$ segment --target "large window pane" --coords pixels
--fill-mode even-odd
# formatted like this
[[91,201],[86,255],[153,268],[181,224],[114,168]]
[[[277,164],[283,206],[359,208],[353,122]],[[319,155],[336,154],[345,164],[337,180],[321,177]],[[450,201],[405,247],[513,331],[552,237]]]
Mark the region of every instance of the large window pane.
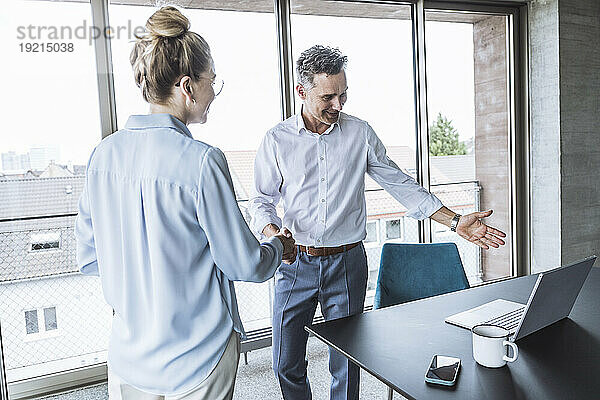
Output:
[[4,77],[2,107],[5,111],[0,149],[2,160],[0,175],[0,313],[6,375],[9,383],[97,363],[105,360],[110,322],[110,311],[103,300],[98,279],[79,275],[75,259],[75,241],[73,231],[77,202],[83,186],[85,166],[94,146],[100,141],[101,135],[94,47],[90,29],[92,25],[90,2],[34,1],[11,1],[3,5],[0,28],[4,47],[0,73]]
[[[201,35],[209,44],[214,61],[217,77],[225,82],[223,90],[211,105],[207,123],[189,125],[194,138],[220,148],[227,158],[240,208],[248,220],[246,204],[253,186],[253,170],[256,151],[266,131],[281,120],[276,27],[272,1],[256,1],[249,5],[234,1],[210,2],[195,1],[182,11],[191,23],[191,30]],[[122,36],[113,38],[111,43],[114,69],[118,124],[121,129],[130,114],[145,114],[150,111],[135,83],[129,57],[133,44],[133,38]],[[246,329],[250,331],[270,326],[270,308],[269,282],[259,284],[236,282],[236,288],[240,313]],[[113,27],[126,26],[143,27],[146,21],[158,8],[149,6],[129,5],[122,1],[112,1],[110,8],[110,22]]]
[[511,222],[510,207],[511,189],[510,110],[507,88],[509,65],[507,49],[507,17],[494,15],[435,12],[426,12],[426,33],[431,185],[433,191],[452,209],[462,214],[478,210],[494,209],[494,214],[486,222],[508,233],[506,246],[482,252],[475,246],[462,240],[437,223],[433,223],[433,241],[452,241],[457,243],[466,272],[472,282],[499,278],[511,275]]
[[[339,48],[349,58],[346,73],[348,85],[348,99],[343,111],[369,122],[386,147],[388,156],[405,171],[415,176],[416,145],[412,39],[411,6],[301,0],[293,0],[291,24],[292,30],[293,56],[295,61],[302,51],[317,44]],[[371,179],[366,179],[366,191],[369,234],[365,245],[369,267],[368,303],[376,285],[382,246],[387,237],[385,221],[390,219],[403,220],[407,210]],[[402,236],[405,241],[418,241],[417,222],[406,217],[406,235]],[[300,110],[300,99],[296,96],[296,113]],[[371,233],[376,227],[378,235]]]
[[[191,30],[201,35],[209,44],[214,61],[217,77],[225,82],[223,90],[211,105],[207,124],[193,124],[189,127],[195,138],[218,147],[224,151],[256,151],[265,132],[279,121],[281,117],[279,91],[278,63],[275,20],[272,12],[243,12],[187,8],[182,10],[191,23]],[[135,84],[129,58],[134,38],[123,36],[113,38],[111,44],[113,56],[118,124],[121,129],[130,115],[148,113],[149,108]],[[110,8],[110,22],[113,27],[133,25],[141,28],[157,8],[145,6],[130,6],[113,4]],[[232,1],[229,8],[226,1],[221,5],[228,10],[236,5]],[[244,35],[234,34],[233,27],[238,31],[243,31]]]

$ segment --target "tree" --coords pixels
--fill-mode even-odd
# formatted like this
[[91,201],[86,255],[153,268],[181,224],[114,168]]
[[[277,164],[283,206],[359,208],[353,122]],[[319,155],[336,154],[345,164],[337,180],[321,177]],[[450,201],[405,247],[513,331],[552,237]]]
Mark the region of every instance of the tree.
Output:
[[459,136],[457,130],[452,125],[452,121],[450,121],[440,113],[438,113],[437,119],[429,128],[429,134],[430,146],[429,150],[431,156],[462,155],[466,155],[466,148],[465,144],[459,141]]

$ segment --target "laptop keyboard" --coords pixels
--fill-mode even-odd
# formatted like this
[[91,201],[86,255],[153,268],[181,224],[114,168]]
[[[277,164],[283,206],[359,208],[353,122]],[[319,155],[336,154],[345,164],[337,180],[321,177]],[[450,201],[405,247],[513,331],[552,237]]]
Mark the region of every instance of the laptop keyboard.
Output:
[[511,331],[517,327],[524,313],[525,308],[524,306],[511,312],[494,318],[484,323],[503,327],[510,331]]

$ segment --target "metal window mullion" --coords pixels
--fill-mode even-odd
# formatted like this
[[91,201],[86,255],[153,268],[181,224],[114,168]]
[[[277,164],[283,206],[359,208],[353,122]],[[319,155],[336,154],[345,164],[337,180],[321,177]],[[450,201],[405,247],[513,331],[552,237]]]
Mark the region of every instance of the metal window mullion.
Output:
[[530,166],[529,103],[528,78],[529,74],[528,57],[528,30],[527,5],[515,5],[508,2],[497,2],[475,3],[435,1],[424,0],[427,10],[448,11],[463,11],[502,16],[508,15],[507,34],[507,50],[509,55],[507,68],[508,100],[510,116],[510,127],[509,138],[511,142],[511,184],[510,188],[511,204],[511,227],[513,235],[511,246],[512,276],[523,276],[531,273],[531,242],[532,238],[530,218],[531,214]]
[[476,0],[470,1],[430,0],[426,0],[424,1],[426,9],[432,11],[453,12],[455,11],[465,13],[484,13],[488,15],[495,15],[502,16],[514,12],[515,8],[515,4],[511,4],[510,1],[493,1],[481,2]]
[[0,400],[8,400],[8,386],[6,378],[3,347],[2,334],[1,323],[0,325]]
[[[416,132],[417,138],[416,144],[417,162],[417,180],[425,189],[430,190],[429,149],[428,117],[427,112],[427,90],[426,67],[425,34],[425,21],[424,0],[419,0],[412,8],[413,44],[413,64],[415,91]],[[432,239],[431,219],[426,219],[419,222],[419,241],[423,243],[430,243]]]
[[[274,11],[277,35],[278,64],[279,68],[281,119],[284,120],[294,114],[294,90],[292,68],[293,68],[292,51],[291,26],[290,21],[290,0],[274,0]],[[274,289],[274,278],[269,280],[269,308],[273,309]],[[272,314],[271,316],[271,327],[272,325]]]
[[99,29],[102,34],[98,35],[94,40],[95,55],[97,71],[99,106],[101,129],[101,136],[103,139],[117,130],[117,119],[113,71],[112,66],[112,59],[110,39],[105,35],[109,26],[108,5],[108,0],[91,0],[92,18],[93,26]]
[[527,82],[528,70],[528,63],[527,52],[528,46],[527,23],[527,6],[521,6],[510,15],[508,33],[511,39],[508,44],[510,59],[509,71],[511,72],[510,99],[511,122],[512,194],[512,222],[513,236],[512,245],[513,267],[512,275],[521,276],[531,274],[530,184],[529,136],[528,86]]
[[293,71],[292,48],[291,27],[290,18],[291,0],[274,0],[274,9],[276,21],[278,48],[281,107],[282,120],[286,119],[294,114],[294,92]]

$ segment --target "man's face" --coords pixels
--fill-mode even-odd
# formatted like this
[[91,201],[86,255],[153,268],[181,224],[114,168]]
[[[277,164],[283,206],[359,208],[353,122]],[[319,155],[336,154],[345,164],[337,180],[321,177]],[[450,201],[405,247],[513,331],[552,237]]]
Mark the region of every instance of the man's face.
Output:
[[336,122],[347,98],[347,84],[344,70],[335,75],[328,75],[324,73],[316,74],[313,81],[314,86],[308,90],[301,85],[297,85],[297,90],[300,97],[304,102],[305,110],[311,118],[321,123],[330,125]]

